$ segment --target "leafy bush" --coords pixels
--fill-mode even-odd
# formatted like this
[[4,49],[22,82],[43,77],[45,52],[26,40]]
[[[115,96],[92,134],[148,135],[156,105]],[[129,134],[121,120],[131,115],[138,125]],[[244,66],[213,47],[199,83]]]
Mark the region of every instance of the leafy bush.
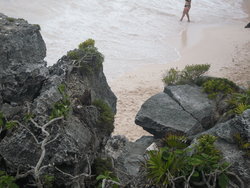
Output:
[[249,158],[250,158],[250,142],[246,139],[248,138],[244,136],[238,133],[234,135],[234,139],[236,142],[239,148],[244,151],[246,156]]
[[1,171],[0,172],[0,188],[18,188],[18,187],[15,183],[15,178],[6,174],[5,172]]
[[249,88],[246,92],[240,93],[235,93],[233,94],[231,99],[228,102],[232,107],[231,113],[239,115],[243,113],[245,110],[250,109],[250,90]]
[[209,98],[214,98],[219,94],[226,95],[231,94],[237,91],[238,89],[238,88],[233,82],[228,80],[224,78],[216,78],[209,80],[205,82],[202,84],[203,90],[204,92],[208,93]]
[[114,125],[114,114],[108,104],[103,101],[99,99],[98,100],[94,100],[92,104],[97,107],[100,113],[100,119],[99,124],[101,124],[104,130],[108,130],[106,131],[110,133],[113,132],[114,127],[113,123]]
[[9,17],[5,18],[10,22],[14,22],[15,20],[15,18]]
[[209,135],[204,135],[199,138],[196,143],[191,147],[186,146],[183,150],[185,139],[183,136],[169,136],[165,139],[171,141],[171,143],[161,148],[157,151],[149,151],[149,157],[146,163],[147,174],[153,185],[157,185],[157,187],[164,187],[168,186],[177,187],[194,187],[207,187],[208,183],[211,187],[219,184],[221,188],[225,188],[228,185],[229,179],[227,175],[229,164],[223,162],[222,157],[219,151],[215,148],[214,143],[216,141],[216,137]]
[[69,51],[68,50],[67,55],[68,57],[73,60],[78,60],[79,58],[79,54],[77,49]]
[[58,88],[59,91],[63,97],[62,99],[54,104],[50,115],[50,119],[52,119],[62,116],[66,117],[68,114],[70,110],[70,101],[66,93],[66,89],[65,85],[61,84]]
[[91,39],[87,39],[87,40],[81,43],[80,43],[78,47],[80,48],[78,49],[84,49],[89,47],[93,47],[91,48],[95,47],[95,40]]
[[209,64],[199,64],[197,65],[188,65],[181,71],[180,71],[176,68],[171,68],[166,74],[163,79],[163,82],[168,85],[179,84],[183,84],[195,82],[193,81],[198,78],[202,75],[209,70],[210,66]]

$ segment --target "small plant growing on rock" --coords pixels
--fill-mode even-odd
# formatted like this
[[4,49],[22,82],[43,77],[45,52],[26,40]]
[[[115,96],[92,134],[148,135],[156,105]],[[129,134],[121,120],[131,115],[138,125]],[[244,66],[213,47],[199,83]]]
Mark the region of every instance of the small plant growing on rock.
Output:
[[163,79],[163,81],[166,85],[181,84],[185,84],[194,82],[194,80],[198,78],[202,75],[209,70],[210,66],[209,64],[200,64],[196,65],[188,65],[181,71],[180,71],[176,68],[172,68],[168,71],[167,72]]
[[246,157],[250,158],[250,142],[245,137],[238,133],[234,135],[234,139],[237,144],[239,148],[245,152]]
[[15,18],[9,17],[5,18],[10,22],[14,22],[15,20]]
[[7,175],[5,172],[1,171],[0,172],[0,188],[18,188],[18,185],[15,184],[15,178],[12,176]]
[[202,84],[203,90],[205,92],[208,94],[209,98],[216,98],[218,94],[226,95],[231,94],[237,92],[238,88],[233,82],[228,80],[224,78],[216,78],[208,80]]
[[[96,181],[97,187],[104,187],[109,184],[111,186],[109,187],[118,188],[119,183],[118,179],[113,171],[114,171],[112,164],[111,158],[108,158],[106,159],[98,157],[98,158],[95,159],[92,167],[93,171],[93,173],[97,175],[96,177]],[[102,186],[103,185],[105,186]]]
[[100,113],[100,119],[99,124],[103,126],[103,129],[107,130],[106,131],[111,133],[113,131],[114,127],[114,114],[108,104],[103,101],[99,99],[95,100],[94,100],[92,104],[97,107]]
[[91,48],[92,46],[92,48],[95,47],[95,40],[91,39],[87,39],[87,40],[81,43],[80,43],[78,47],[79,47],[79,49]]
[[231,113],[239,115],[243,113],[245,110],[250,109],[250,90],[249,88],[246,92],[240,93],[235,93],[233,94],[231,99],[227,102],[231,105],[232,105],[232,110],[230,111]]
[[58,89],[61,94],[63,97],[62,99],[54,104],[52,110],[50,117],[50,119],[52,119],[62,116],[66,117],[68,114],[70,110],[70,101],[67,94],[66,93],[66,89],[65,85],[61,84],[63,85],[58,86]]

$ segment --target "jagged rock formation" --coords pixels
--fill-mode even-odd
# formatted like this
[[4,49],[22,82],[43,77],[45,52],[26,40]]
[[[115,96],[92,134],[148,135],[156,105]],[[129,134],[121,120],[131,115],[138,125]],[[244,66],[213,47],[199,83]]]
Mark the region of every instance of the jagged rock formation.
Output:
[[[112,127],[105,127],[101,120],[101,113],[99,108],[90,104],[96,99],[100,99],[108,104],[112,109],[115,114],[116,110],[116,97],[110,89],[103,74],[102,65],[98,58],[101,54],[93,48],[93,55],[85,59],[74,60],[67,56],[62,57],[54,66],[47,68],[44,59],[46,52],[45,44],[40,34],[38,25],[29,25],[25,20],[9,18],[0,13],[0,111],[4,114],[6,121],[15,120],[28,127],[17,126],[11,130],[3,128],[0,139],[0,170],[6,171],[14,176],[17,172],[24,173],[28,171],[37,164],[42,152],[40,146],[34,141],[34,135],[38,142],[43,141],[46,137],[35,124],[24,120],[28,113],[32,114],[32,118],[40,127],[50,121],[50,115],[53,110],[53,105],[62,101],[67,97],[70,104],[66,118],[58,120],[50,124],[46,129],[50,134],[44,158],[41,165],[41,175],[53,175],[55,179],[53,187],[84,187],[82,181],[86,176],[80,176],[74,179],[70,176],[75,176],[83,173],[88,174],[90,165],[92,164],[104,141],[108,139],[112,131]],[[34,178],[27,176],[19,181],[25,188],[27,184],[33,183]],[[84,66],[91,69],[91,72],[85,72]],[[63,85],[65,88],[63,92],[58,88]],[[76,63],[81,64],[81,66],[76,66]],[[61,169],[61,172],[55,168]],[[85,53],[84,49],[81,53]]]
[[193,135],[205,130],[211,126],[216,121],[215,114],[215,103],[207,98],[207,95],[202,92],[200,88],[196,86],[184,85],[180,85],[178,86],[171,86],[165,87],[164,92],[157,94],[146,101],[142,106],[140,110],[136,116],[135,123],[143,127],[144,129],[157,137],[161,137],[165,135],[169,131],[177,131]]
[[[250,110],[246,110],[241,116],[238,116],[226,122],[217,124],[212,128],[207,131],[206,131],[201,134],[210,134],[218,137],[216,144],[218,148],[222,153],[224,157],[232,166],[233,171],[240,176],[242,180],[246,181],[246,185],[250,185],[250,161],[248,157],[244,157],[245,153],[242,149],[240,149],[242,142],[242,141],[238,139],[244,139],[249,142],[250,138]],[[199,134],[197,137],[200,136]]]
[[108,140],[106,146],[105,144],[105,149],[104,153],[113,159],[116,170],[117,175],[122,184],[128,186],[133,187],[132,185],[137,181],[140,169],[142,164],[145,160],[146,150],[154,141],[155,139],[151,136],[144,136],[134,142],[129,142],[125,137],[121,136],[114,136]]

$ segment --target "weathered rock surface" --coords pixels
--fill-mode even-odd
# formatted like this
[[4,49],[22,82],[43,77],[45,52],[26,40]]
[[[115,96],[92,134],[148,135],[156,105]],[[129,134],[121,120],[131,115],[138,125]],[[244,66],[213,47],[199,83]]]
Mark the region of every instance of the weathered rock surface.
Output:
[[121,136],[114,136],[108,140],[106,145],[105,148],[105,153],[114,160],[114,166],[115,164],[117,174],[123,185],[128,185],[132,184],[137,181],[137,180],[139,173],[140,168],[142,164],[145,160],[146,149],[154,142],[154,138],[151,136],[144,136],[134,142],[129,142],[125,137]]
[[[108,104],[115,114],[116,108],[116,98],[107,83],[100,60],[101,54],[93,48],[93,55],[87,59],[73,60],[67,56],[62,57],[53,67],[46,68],[46,63],[43,59],[46,54],[46,48],[43,40],[39,32],[39,26],[30,25],[25,21],[21,19],[11,19],[1,14],[0,17],[0,109],[8,120],[17,120],[27,127],[37,138],[39,142],[45,138],[40,129],[36,128],[33,123],[28,123],[23,120],[29,110],[33,115],[33,119],[41,126],[50,121],[49,116],[55,103],[61,101],[66,94],[70,103],[70,109],[66,118],[56,121],[45,129],[52,135],[48,138],[52,141],[46,147],[46,153],[41,165],[45,167],[40,173],[52,175],[56,178],[53,187],[79,187],[80,179],[84,179],[84,175],[74,180],[54,167],[74,176],[83,173],[89,173],[89,165],[91,165],[100,149],[104,141],[108,139],[112,131],[112,127],[105,127],[100,120],[100,109],[90,104],[96,99],[100,99]],[[0,135],[0,156],[1,160],[0,169],[16,175],[18,167],[22,174],[36,165],[41,155],[41,149],[28,130],[20,126],[10,130],[3,130]],[[63,94],[58,88],[63,84],[66,88]],[[86,72],[81,66],[87,66],[92,72]],[[32,183],[32,178],[27,177],[24,182],[28,183]],[[76,63],[83,65],[76,67]],[[29,103],[29,108],[25,104]],[[86,53],[83,49],[82,54]]]
[[208,99],[207,94],[203,93],[201,88],[197,86],[183,85],[175,86],[168,86],[164,88],[164,92],[166,93],[180,105],[183,109],[185,111],[191,115],[193,117],[205,128],[207,128],[213,125],[215,120],[212,118],[214,118],[215,104],[213,101]]
[[1,83],[0,88],[0,92],[2,100],[6,103],[19,103],[24,100],[32,101],[39,94],[39,90],[41,89],[42,85],[46,78],[49,70],[45,67],[46,63],[43,59],[46,55],[46,49],[45,44],[43,40],[39,31],[39,27],[35,25],[28,24],[25,20],[21,19],[17,19],[9,18],[0,13],[0,55],[1,59],[0,68],[0,77]]
[[202,92],[200,88],[196,86],[184,85],[177,86],[169,86],[164,89],[164,93],[160,93],[152,97],[145,102],[136,116],[135,123],[143,127],[147,131],[157,137],[163,136],[166,132],[170,130],[175,131],[179,131],[190,135],[194,135],[208,128],[213,125],[215,120],[214,115],[215,104],[207,98],[207,95]]
[[202,133],[203,134],[210,134],[218,137],[218,142],[217,140],[216,145],[218,148],[222,153],[224,157],[232,166],[233,171],[240,176],[240,177],[246,184],[246,188],[250,183],[250,161],[249,157],[245,156],[245,152],[239,148],[240,142],[239,144],[236,138],[235,138],[238,134],[243,139],[244,139],[249,142],[250,140],[250,109],[244,112],[241,116],[238,116],[224,123],[220,123],[215,126],[212,128]]

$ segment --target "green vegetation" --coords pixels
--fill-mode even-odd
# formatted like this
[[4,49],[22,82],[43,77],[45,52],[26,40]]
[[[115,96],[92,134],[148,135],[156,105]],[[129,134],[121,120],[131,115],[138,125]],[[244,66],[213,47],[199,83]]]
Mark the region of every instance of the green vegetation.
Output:
[[81,43],[80,43],[78,47],[80,47],[78,48],[83,50],[87,48],[94,48],[95,46],[95,40],[91,39],[87,39],[87,40]]
[[40,25],[38,24],[33,24],[33,26],[37,27],[38,31],[42,30],[41,29]]
[[94,100],[92,104],[97,107],[100,113],[100,119],[99,124],[101,124],[104,130],[105,130],[109,133],[113,132],[114,127],[113,123],[114,125],[114,114],[108,104],[103,101],[99,99],[98,100]]
[[89,39],[79,44],[78,49],[75,49],[68,52],[67,55],[69,58],[76,61],[76,63],[75,63],[77,66],[81,71],[82,72],[88,74],[92,74],[97,71],[99,71],[102,66],[104,59],[103,55],[101,54],[95,46],[95,42],[93,39]]
[[9,17],[5,18],[10,22],[14,22],[15,20],[15,18]]
[[238,133],[234,135],[234,139],[236,142],[239,148],[244,151],[246,156],[249,158],[250,158],[250,143],[247,139],[247,137],[243,136]]
[[202,85],[204,93],[205,91],[208,94],[209,98],[216,98],[218,94],[226,95],[231,94],[237,91],[238,89],[238,87],[231,81],[227,79],[223,78],[215,78],[205,81]]
[[175,187],[205,187],[219,185],[219,187],[224,188],[228,185],[229,179],[227,175],[229,164],[223,162],[222,157],[219,151],[215,148],[214,143],[216,141],[216,137],[209,135],[204,135],[200,137],[197,141],[197,143],[190,147],[186,143],[186,138],[182,136],[173,135],[169,135],[165,138],[165,142],[169,143],[157,151],[149,151],[149,157],[146,163],[147,176],[151,180],[152,184],[158,187],[168,187],[166,186]]
[[61,85],[57,87],[59,91],[63,97],[60,101],[56,102],[53,106],[52,111],[50,115],[50,119],[52,119],[62,116],[67,117],[68,114],[70,110],[70,101],[68,95],[66,93],[66,86],[62,84]]
[[40,179],[42,179],[43,185],[44,187],[49,188],[53,188],[53,184],[55,180],[55,177],[51,175],[45,175]]
[[249,88],[246,92],[240,93],[234,93],[231,98],[228,102],[232,107],[231,113],[239,115],[243,113],[245,110],[250,109],[250,90]]
[[5,172],[1,171],[0,172],[0,188],[18,188],[18,187],[15,183],[15,178],[6,174]]
[[[102,183],[102,182],[104,179],[109,180],[111,180],[118,183],[118,180],[114,172],[113,172],[114,170],[112,166],[112,163],[111,158],[104,159],[102,158],[96,158],[94,161],[92,168],[94,174],[96,174],[96,181],[97,187],[101,187]],[[113,184],[112,187],[114,188],[118,188],[118,186],[117,184]]]
[[5,118],[3,113],[1,111],[0,113],[0,128],[1,130],[4,129],[10,130],[16,126],[17,126],[17,123],[13,121],[7,121],[6,118]]
[[170,85],[177,84],[177,85],[190,83],[194,82],[194,80],[198,78],[202,75],[209,70],[210,66],[209,64],[200,64],[196,65],[188,65],[181,71],[180,71],[176,68],[172,68],[168,71],[167,72],[163,79],[163,81],[166,85]]

